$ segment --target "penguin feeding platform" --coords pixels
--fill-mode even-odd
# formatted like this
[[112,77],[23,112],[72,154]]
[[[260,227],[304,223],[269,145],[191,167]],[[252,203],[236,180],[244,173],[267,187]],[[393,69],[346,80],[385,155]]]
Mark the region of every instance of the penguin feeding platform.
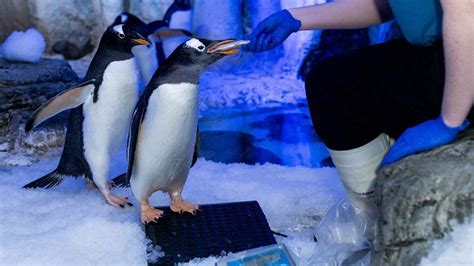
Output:
[[164,257],[160,257],[158,261],[148,264],[151,265],[172,265],[181,262],[187,262],[195,258],[206,258],[210,256],[220,256],[224,253],[230,252],[234,253],[259,247],[276,244],[275,239],[264,214],[257,201],[199,205],[199,210],[196,215],[185,213],[181,214],[172,212],[169,208],[163,207],[157,207],[164,211],[163,216],[155,223],[150,223],[145,226],[146,235],[152,242],[154,246],[158,245],[164,253]]

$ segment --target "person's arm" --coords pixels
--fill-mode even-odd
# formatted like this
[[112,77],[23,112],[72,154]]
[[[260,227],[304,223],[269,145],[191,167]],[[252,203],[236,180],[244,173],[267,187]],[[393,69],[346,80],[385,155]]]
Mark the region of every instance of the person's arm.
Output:
[[338,0],[329,3],[278,11],[260,22],[251,34],[245,37],[251,41],[249,45],[244,47],[244,50],[255,52],[263,52],[274,48],[281,44],[291,33],[301,30],[316,29],[346,29],[363,28],[380,23],[387,20],[392,17],[391,10],[388,4],[387,0]]
[[470,0],[441,0],[443,11],[443,41],[445,57],[446,76],[444,89],[444,93],[441,113],[445,123],[449,126],[454,127],[462,124],[474,103],[474,1]]
[[408,155],[428,150],[443,145],[447,144],[455,140],[459,132],[468,127],[469,122],[466,118],[474,103],[474,0],[440,0],[443,10],[443,40],[445,59],[445,78],[444,91],[441,114],[437,119],[430,120],[408,129],[403,133],[391,148],[382,162],[382,165],[390,164]]
[[393,18],[393,16],[387,0],[338,0],[328,3],[298,8],[288,9],[294,18],[302,22],[300,30],[329,29],[347,29],[366,28],[383,22]]

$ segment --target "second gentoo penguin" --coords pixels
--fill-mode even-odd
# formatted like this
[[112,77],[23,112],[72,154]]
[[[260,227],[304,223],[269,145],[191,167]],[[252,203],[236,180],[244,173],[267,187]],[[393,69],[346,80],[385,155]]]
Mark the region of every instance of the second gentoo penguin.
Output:
[[137,45],[150,45],[149,40],[126,24],[119,24],[108,27],[102,37],[97,51],[92,60],[84,79],[84,83],[58,94],[36,110],[26,124],[25,131],[29,131],[48,118],[67,109],[71,109],[68,121],[65,144],[59,164],[54,171],[24,186],[24,188],[51,188],[61,183],[66,176],[79,177],[84,177],[89,184],[93,182],[99,189],[108,203],[114,206],[121,207],[128,203],[127,198],[112,195],[107,181],[111,156],[115,154],[128,132],[133,111],[138,98],[138,90],[139,74],[131,48]]
[[192,163],[196,146],[198,121],[198,81],[200,74],[206,67],[224,56],[237,53],[237,47],[244,43],[230,40],[212,42],[208,40],[192,38],[177,48],[156,72],[140,98],[134,113],[129,138],[128,154],[129,160],[127,175],[127,180],[130,184],[133,194],[140,203],[141,213],[141,222],[146,223],[153,221],[161,216],[162,212],[149,205],[148,198],[156,191],[167,192],[171,198],[171,210],[175,212],[193,212],[199,209],[197,205],[184,201],[181,194]]

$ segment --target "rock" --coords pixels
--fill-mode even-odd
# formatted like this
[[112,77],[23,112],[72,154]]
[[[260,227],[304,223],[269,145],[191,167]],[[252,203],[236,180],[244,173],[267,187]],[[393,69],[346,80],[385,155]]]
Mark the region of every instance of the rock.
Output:
[[[167,9],[169,8],[174,1],[172,0],[136,0],[134,1],[126,1],[130,3],[128,7],[129,8],[125,7],[126,11],[136,15],[144,21],[148,23],[158,19],[161,20],[165,14]],[[198,3],[201,4],[201,2]],[[100,0],[103,1],[105,0]]]
[[383,168],[379,174],[376,189],[376,199],[380,209],[380,218],[376,234],[372,256],[372,265],[417,265],[422,257],[426,256],[434,241],[441,238],[452,231],[450,220],[457,220],[460,224],[471,218],[474,208],[474,128],[467,132],[464,137],[453,144],[444,146],[428,152],[408,157],[392,165]]
[[90,53],[94,50],[94,45],[93,47],[91,37],[87,35],[75,34],[71,34],[67,39],[56,42],[51,49],[55,52],[63,55],[64,59],[70,60],[74,60],[79,59],[86,55]]
[[[87,36],[91,39],[94,46],[97,46],[100,38],[106,26],[102,23],[100,15],[95,10],[94,1],[62,1],[60,5],[56,0],[44,0],[40,1],[30,0],[2,0],[0,3],[0,28],[4,29],[5,37],[0,35],[0,42],[11,32],[15,30],[24,30],[31,27],[38,29],[44,35],[47,45],[47,51],[51,51],[52,46],[57,42],[66,39],[74,32],[82,36]],[[68,41],[73,42],[73,40]]]
[[[48,52],[52,51],[53,45],[61,41],[66,41],[74,45],[76,38],[72,32],[81,38],[91,39],[91,46],[97,47],[101,37],[107,26],[111,24],[117,15],[124,11],[134,13],[145,21],[150,22],[154,20],[161,19],[173,0],[138,0],[134,1],[122,0],[100,0],[78,1],[60,1],[60,3],[56,0],[2,0],[0,3],[0,43],[4,41],[9,34],[15,30],[25,30],[32,27],[38,29],[44,36],[46,40]],[[83,51],[82,45],[77,45],[80,51]]]
[[[94,11],[99,15],[95,18],[100,18],[101,24],[105,27],[113,23],[113,22],[117,16],[119,14],[124,11],[125,11],[125,0],[93,0],[94,7]],[[138,1],[134,1],[132,2],[136,2]]]
[[33,25],[32,18],[30,15],[30,8],[28,4],[27,0],[2,0],[0,3],[0,43],[4,41],[11,33],[16,30],[20,30],[24,31]]
[[52,97],[63,90],[76,85],[79,81],[76,75],[69,65],[65,61],[54,59],[41,59],[38,64],[18,63],[12,63],[0,58],[0,144],[2,147],[2,152],[32,154],[40,154],[45,152],[51,147],[61,147],[64,140],[65,120],[68,114],[63,114],[51,119],[40,126],[41,130],[35,130],[29,134],[25,133],[23,127],[26,120],[35,109]]

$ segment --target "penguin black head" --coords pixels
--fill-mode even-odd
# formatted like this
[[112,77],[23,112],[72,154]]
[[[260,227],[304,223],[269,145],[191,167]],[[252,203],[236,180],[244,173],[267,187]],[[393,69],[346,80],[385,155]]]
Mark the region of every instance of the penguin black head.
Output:
[[191,1],[189,0],[175,0],[174,3],[178,8],[180,10],[187,10],[191,9]]
[[217,41],[213,41],[200,38],[192,38],[185,42],[178,47],[173,53],[170,57],[172,57],[174,62],[179,61],[180,64],[185,65],[198,65],[202,67],[205,67],[215,62],[223,57],[227,55],[232,55],[238,52],[237,48],[240,46],[239,44],[233,45],[234,41],[233,39],[223,40]]
[[131,29],[139,33],[143,36],[147,37],[154,32],[155,29],[151,27],[136,16],[130,13],[126,12],[123,12],[117,16],[111,26],[115,26],[120,24],[124,24]]
[[133,27],[136,26],[142,26],[147,25],[141,19],[134,15],[130,13],[126,12],[123,12],[117,16],[112,24],[112,26],[114,26],[120,24],[126,24]]
[[102,38],[102,42],[104,42],[113,49],[117,50],[121,50],[125,51],[130,52],[133,47],[137,45],[150,45],[150,41],[136,30],[132,28],[126,24],[119,24],[113,25],[108,27]]

